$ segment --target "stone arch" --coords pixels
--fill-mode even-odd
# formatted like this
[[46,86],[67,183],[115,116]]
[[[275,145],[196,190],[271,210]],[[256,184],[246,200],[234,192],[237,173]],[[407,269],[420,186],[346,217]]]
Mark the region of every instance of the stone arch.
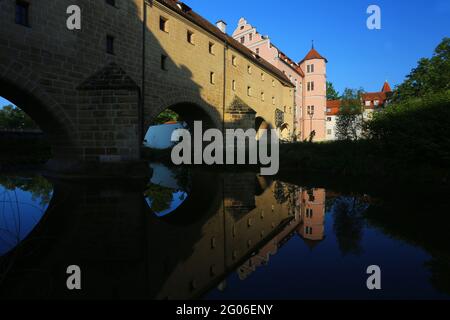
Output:
[[0,74],[0,95],[14,104],[30,116],[44,132],[49,138],[52,148],[54,156],[69,156],[66,150],[62,151],[61,148],[73,145],[76,132],[76,128],[64,109],[46,92],[40,86],[36,76],[29,70],[25,69],[23,65],[16,63],[12,63],[10,67]]
[[285,123],[281,125],[279,129],[279,135],[280,139],[286,141],[290,140],[290,129],[289,124]]
[[[262,130],[269,130],[273,129],[272,125],[268,122],[262,117],[261,116],[257,116],[255,119],[255,129],[257,133],[257,137],[258,141],[260,139],[262,134]],[[269,133],[270,135],[270,132]]]
[[179,114],[183,120],[188,123],[196,120],[200,120],[207,123],[204,127],[221,129],[223,124],[221,115],[214,106],[210,105],[199,97],[186,94],[174,94],[164,98],[158,98],[158,100],[151,109],[151,115],[145,117],[145,125],[144,132],[146,132],[152,123],[153,119],[159,114],[165,110],[170,109]]

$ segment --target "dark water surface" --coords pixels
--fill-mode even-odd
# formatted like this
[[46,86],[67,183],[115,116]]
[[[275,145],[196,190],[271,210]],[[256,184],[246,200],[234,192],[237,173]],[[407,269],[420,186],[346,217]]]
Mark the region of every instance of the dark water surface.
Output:
[[[418,186],[415,194],[399,189],[386,187],[386,192],[374,195],[359,191],[301,182],[294,184],[259,176],[251,172],[228,173],[202,170],[170,169],[160,164],[152,164],[153,176],[150,181],[74,181],[45,178],[38,174],[12,173],[0,175],[0,296],[4,298],[83,298],[212,299],[380,299],[431,298],[446,299],[450,298],[450,259],[449,204],[446,197]],[[68,291],[66,268],[76,264],[82,269],[82,291]],[[366,268],[371,265],[380,265],[382,291],[368,291]]]

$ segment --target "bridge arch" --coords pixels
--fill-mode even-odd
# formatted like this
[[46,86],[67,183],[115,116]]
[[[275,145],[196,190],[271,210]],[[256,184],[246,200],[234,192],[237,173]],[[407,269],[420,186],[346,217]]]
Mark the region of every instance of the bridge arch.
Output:
[[[33,74],[30,70],[26,70],[22,65],[18,65],[12,64],[9,71],[6,71],[0,74],[0,95],[24,111],[41,129],[47,136],[50,142],[52,149],[53,157],[59,158],[63,156],[70,157],[71,153],[66,147],[73,147],[74,135],[76,128],[73,123],[69,118],[63,108],[44,91],[40,87],[37,80],[33,79]],[[12,69],[19,70],[20,74]],[[21,75],[28,75],[27,78]]]
[[152,108],[150,117],[146,117],[144,132],[151,126],[154,119],[158,115],[165,110],[169,109],[175,112],[180,116],[181,120],[186,122],[190,128],[194,121],[203,121],[203,129],[213,128],[222,129],[222,115],[218,113],[214,107],[210,105],[199,97],[183,94],[175,94],[164,99],[159,99]]

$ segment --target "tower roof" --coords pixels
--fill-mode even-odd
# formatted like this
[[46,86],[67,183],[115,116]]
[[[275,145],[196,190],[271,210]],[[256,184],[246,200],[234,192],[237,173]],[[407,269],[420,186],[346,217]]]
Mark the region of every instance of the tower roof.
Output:
[[388,82],[386,80],[382,88],[382,92],[387,93],[385,92],[390,92],[392,91],[390,86]]
[[328,62],[326,58],[320,55],[317,50],[313,47],[308,53],[303,60],[300,61],[299,64],[303,63],[305,61],[315,59],[322,59],[326,61],[324,62]]

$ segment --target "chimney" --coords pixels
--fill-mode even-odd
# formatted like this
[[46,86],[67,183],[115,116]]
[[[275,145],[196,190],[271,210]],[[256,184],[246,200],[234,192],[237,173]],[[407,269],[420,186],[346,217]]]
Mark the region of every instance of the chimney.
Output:
[[226,22],[222,21],[224,20],[218,20],[220,21],[216,22],[216,25],[222,32],[226,34],[227,25]]

